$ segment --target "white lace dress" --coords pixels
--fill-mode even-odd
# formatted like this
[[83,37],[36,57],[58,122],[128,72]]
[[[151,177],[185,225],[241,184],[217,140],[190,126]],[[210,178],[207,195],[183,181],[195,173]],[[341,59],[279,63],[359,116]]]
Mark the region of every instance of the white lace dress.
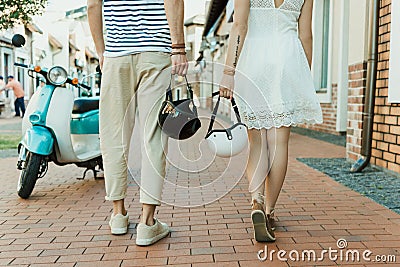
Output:
[[322,123],[322,113],[305,53],[298,35],[298,19],[305,0],[287,0],[279,7],[275,7],[274,0],[251,0],[248,24],[248,31],[238,63],[235,81],[235,93],[242,118],[249,128],[254,128],[258,129],[296,125],[300,123]]

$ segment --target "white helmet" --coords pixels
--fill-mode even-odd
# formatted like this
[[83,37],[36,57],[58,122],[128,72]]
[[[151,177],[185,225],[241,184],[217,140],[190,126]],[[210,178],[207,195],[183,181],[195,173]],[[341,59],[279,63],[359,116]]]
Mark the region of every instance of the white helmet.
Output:
[[[238,122],[226,129],[213,129],[213,126],[220,102],[220,95],[216,104],[213,111],[209,127],[205,138],[207,141],[209,147],[217,156],[222,157],[230,157],[234,156],[238,154],[245,149],[248,145],[248,138],[247,129],[246,125],[242,123],[240,117],[239,112],[234,99],[231,99],[231,103],[235,113]],[[214,92],[213,96],[219,95],[219,92]]]

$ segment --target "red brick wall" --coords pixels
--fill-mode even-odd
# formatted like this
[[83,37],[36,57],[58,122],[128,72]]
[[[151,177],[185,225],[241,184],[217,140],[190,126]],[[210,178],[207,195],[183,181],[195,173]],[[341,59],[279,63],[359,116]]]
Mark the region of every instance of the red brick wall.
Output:
[[364,61],[364,63],[357,64],[349,66],[349,80],[348,103],[347,135],[346,141],[347,153],[347,157],[353,160],[357,160],[360,155],[361,147],[362,128],[363,120],[363,113],[365,96],[367,65]]
[[372,145],[372,156],[371,163],[388,169],[400,173],[400,122],[399,118],[400,112],[400,104],[388,104],[388,88],[389,66],[390,44],[391,0],[381,0],[381,1],[379,36],[379,44],[378,49],[379,53],[378,60],[377,88],[376,92],[375,113],[373,129],[374,129]]
[[337,109],[337,84],[333,84],[332,87],[332,99],[331,103],[322,103],[321,106],[323,114],[323,124],[307,125],[299,125],[299,127],[315,130],[321,132],[332,133],[330,134],[341,135],[339,134],[341,133],[336,131]]

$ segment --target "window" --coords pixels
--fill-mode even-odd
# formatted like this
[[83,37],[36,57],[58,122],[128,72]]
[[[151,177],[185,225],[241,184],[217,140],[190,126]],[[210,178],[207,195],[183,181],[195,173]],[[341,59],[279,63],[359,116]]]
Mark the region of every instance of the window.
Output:
[[[4,82],[6,83],[8,82],[7,77],[14,74],[12,71],[13,69],[12,65],[13,63],[13,50],[7,47],[1,47],[0,45],[0,73],[4,78]],[[8,98],[9,96],[13,94],[9,91],[4,91],[4,96]]]
[[34,82],[33,80],[28,78],[27,72],[28,71],[24,68],[13,66],[14,61],[15,62],[25,64],[30,61],[29,60],[29,51],[23,48],[17,48],[16,50],[15,48],[10,64],[10,70],[12,71],[12,75],[14,75],[16,80],[20,82],[25,92],[25,99],[27,99],[28,100],[33,93],[34,92],[33,87],[34,89]]
[[331,69],[332,33],[332,6],[333,1],[327,0],[314,1],[313,28],[313,60],[312,71],[314,79],[314,85],[321,103],[331,103],[331,92],[332,88],[331,79]]
[[328,0],[324,0],[323,3],[323,13],[322,34],[322,53],[321,72],[320,83],[319,88],[324,89],[328,88],[328,80],[329,58],[329,52],[330,50],[329,46],[330,40],[330,1]]
[[[25,79],[25,72],[23,68],[17,68],[17,73],[16,78],[21,84],[23,88],[26,88]],[[25,64],[25,60],[21,58],[18,58],[17,61],[19,63]]]
[[10,54],[4,53],[3,57],[4,61],[4,65],[3,63],[4,69],[4,73],[5,81],[10,74],[11,76],[10,69],[10,65],[11,59],[10,61],[11,56]]

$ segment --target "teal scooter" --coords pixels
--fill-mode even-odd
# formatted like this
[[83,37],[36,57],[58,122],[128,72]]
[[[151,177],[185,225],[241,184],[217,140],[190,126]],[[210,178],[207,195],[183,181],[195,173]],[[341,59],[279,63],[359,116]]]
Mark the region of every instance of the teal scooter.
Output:
[[[58,165],[74,164],[80,167],[86,168],[83,178],[88,170],[92,170],[96,179],[97,173],[103,169],[99,140],[99,97],[87,97],[75,98],[74,87],[86,90],[92,89],[75,78],[68,77],[66,70],[58,65],[49,69],[17,63],[14,66],[28,69],[28,73],[32,78],[35,74],[39,74],[45,78],[46,84],[43,88],[34,93],[28,104],[22,125],[22,139],[18,147],[19,154],[17,168],[21,171],[18,182],[17,191],[20,197],[26,199],[30,196],[38,179],[44,177],[48,169],[48,163],[53,162]],[[13,37],[13,44],[18,47],[25,42],[22,36]]]

